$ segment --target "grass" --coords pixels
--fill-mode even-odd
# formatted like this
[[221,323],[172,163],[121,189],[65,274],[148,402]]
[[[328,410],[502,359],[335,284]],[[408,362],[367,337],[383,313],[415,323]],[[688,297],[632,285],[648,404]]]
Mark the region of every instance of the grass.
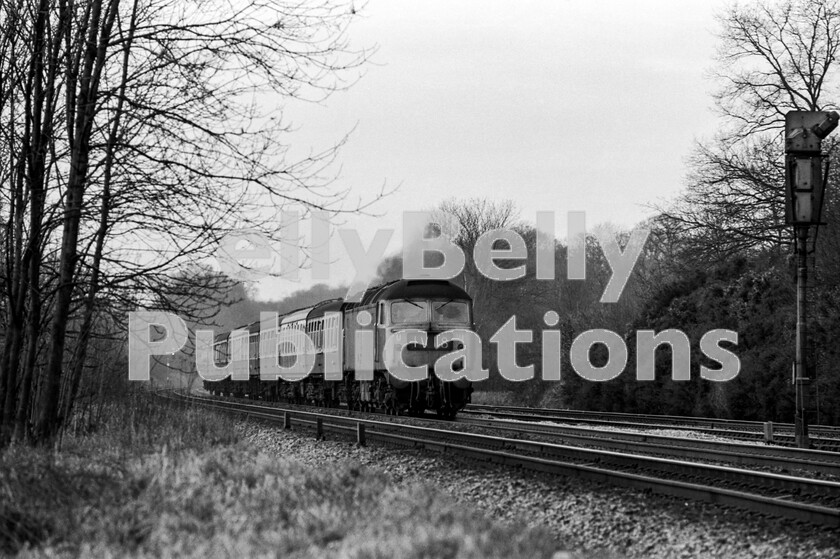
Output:
[[384,473],[343,461],[318,470],[240,442],[229,417],[198,409],[185,410],[137,395],[106,413],[108,420],[96,432],[63,439],[60,450],[13,446],[0,452],[0,551],[21,556],[55,556],[150,557],[173,556],[358,557],[550,557],[557,545],[546,531],[503,525],[459,507],[452,499],[427,485],[395,485]]

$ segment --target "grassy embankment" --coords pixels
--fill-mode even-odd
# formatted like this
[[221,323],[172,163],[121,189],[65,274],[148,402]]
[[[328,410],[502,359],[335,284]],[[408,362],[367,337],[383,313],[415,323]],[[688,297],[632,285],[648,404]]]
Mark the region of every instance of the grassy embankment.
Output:
[[60,450],[16,446],[0,451],[0,553],[31,555],[136,556],[419,557],[548,557],[557,546],[545,532],[501,525],[462,508],[430,486],[394,484],[383,474],[349,462],[316,471],[305,467],[291,457],[280,457],[241,442],[229,417],[198,409],[185,410],[136,394],[121,403],[112,405],[105,421],[94,433],[64,437]]

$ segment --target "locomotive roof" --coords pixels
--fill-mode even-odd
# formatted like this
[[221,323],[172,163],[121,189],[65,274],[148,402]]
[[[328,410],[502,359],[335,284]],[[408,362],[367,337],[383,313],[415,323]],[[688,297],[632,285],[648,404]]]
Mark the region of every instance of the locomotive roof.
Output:
[[343,299],[332,299],[317,304],[309,313],[307,319],[310,320],[324,316],[327,312],[341,312],[344,305]]
[[372,304],[382,300],[421,298],[439,298],[471,300],[470,296],[460,287],[446,280],[418,279],[402,279],[384,285],[372,287],[366,291],[360,302],[353,305],[363,305]]

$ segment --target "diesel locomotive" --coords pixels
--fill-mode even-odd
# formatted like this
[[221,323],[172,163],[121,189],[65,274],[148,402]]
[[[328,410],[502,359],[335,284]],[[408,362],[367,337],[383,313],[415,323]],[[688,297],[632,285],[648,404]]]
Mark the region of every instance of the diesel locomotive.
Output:
[[[472,300],[464,290],[447,280],[403,279],[367,289],[357,303],[336,298],[278,316],[274,322],[257,321],[239,328],[238,339],[229,331],[214,338],[214,359],[219,366],[229,361],[235,343],[248,343],[248,380],[236,380],[229,376],[220,380],[204,380],[204,388],[216,396],[232,396],[328,407],[344,405],[353,410],[416,415],[432,410],[444,418],[453,418],[470,400],[472,389],[470,381],[463,377],[444,382],[434,374],[434,364],[441,356],[464,347],[456,339],[435,347],[435,335],[450,330],[474,330]],[[302,380],[266,379],[260,376],[260,352],[274,350],[279,365],[285,367],[302,362],[309,373]],[[388,339],[403,330],[421,331],[426,334],[426,342],[407,343],[396,352],[389,351]],[[405,366],[428,370],[424,379],[410,382],[392,374],[394,359],[400,359]],[[307,343],[293,343],[296,336],[302,340],[306,333]],[[454,362],[451,369],[456,372],[461,364]]]

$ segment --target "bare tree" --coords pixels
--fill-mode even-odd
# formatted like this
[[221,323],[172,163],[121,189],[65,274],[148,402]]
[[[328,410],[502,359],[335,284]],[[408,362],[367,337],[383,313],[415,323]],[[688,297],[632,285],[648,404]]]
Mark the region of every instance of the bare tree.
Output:
[[344,140],[300,160],[288,159],[287,124],[282,119],[283,100],[307,95],[319,99],[347,84],[339,80],[343,71],[363,65],[369,53],[348,49],[346,30],[355,13],[351,6],[329,3],[288,4],[271,1],[186,4],[176,0],[88,0],[84,2],[20,0],[0,6],[0,118],[5,124],[0,151],[0,214],[5,222],[2,319],[8,326],[0,362],[0,440],[8,440],[14,416],[19,437],[51,440],[69,413],[87,357],[86,348],[98,317],[139,306],[169,308],[178,303],[179,275],[186,267],[211,255],[223,234],[246,226],[278,239],[277,215],[286,208],[359,211],[365,203],[346,207],[346,193],[331,187],[330,163]]
[[495,229],[509,229],[516,225],[518,211],[512,200],[492,201],[474,198],[467,200],[450,199],[441,203],[436,212],[436,217],[441,222],[442,232],[448,235],[463,251],[466,257],[465,267],[460,279],[463,286],[475,299],[480,299],[489,295],[488,290],[492,290],[494,283],[483,276],[478,270],[472,257],[474,252],[476,243],[481,235]]
[[780,3],[757,3],[733,5],[718,17],[720,44],[717,57],[719,65],[714,75],[724,84],[715,96],[716,104],[731,126],[728,134],[743,138],[767,131],[779,132],[784,124],[785,113],[791,110],[825,110],[836,107],[832,98],[837,94],[838,72],[835,64],[840,43],[840,10],[833,0],[788,1]]
[[840,46],[840,11],[833,0],[815,0],[777,3],[754,3],[733,5],[717,18],[720,24],[718,62],[714,75],[722,86],[714,97],[717,106],[726,121],[715,141],[699,144],[690,159],[687,191],[672,208],[663,211],[664,216],[694,241],[695,256],[707,260],[720,260],[737,253],[771,250],[780,255],[786,252],[792,237],[784,222],[783,130],[785,114],[791,110],[826,110],[836,108],[838,81],[837,53]]

